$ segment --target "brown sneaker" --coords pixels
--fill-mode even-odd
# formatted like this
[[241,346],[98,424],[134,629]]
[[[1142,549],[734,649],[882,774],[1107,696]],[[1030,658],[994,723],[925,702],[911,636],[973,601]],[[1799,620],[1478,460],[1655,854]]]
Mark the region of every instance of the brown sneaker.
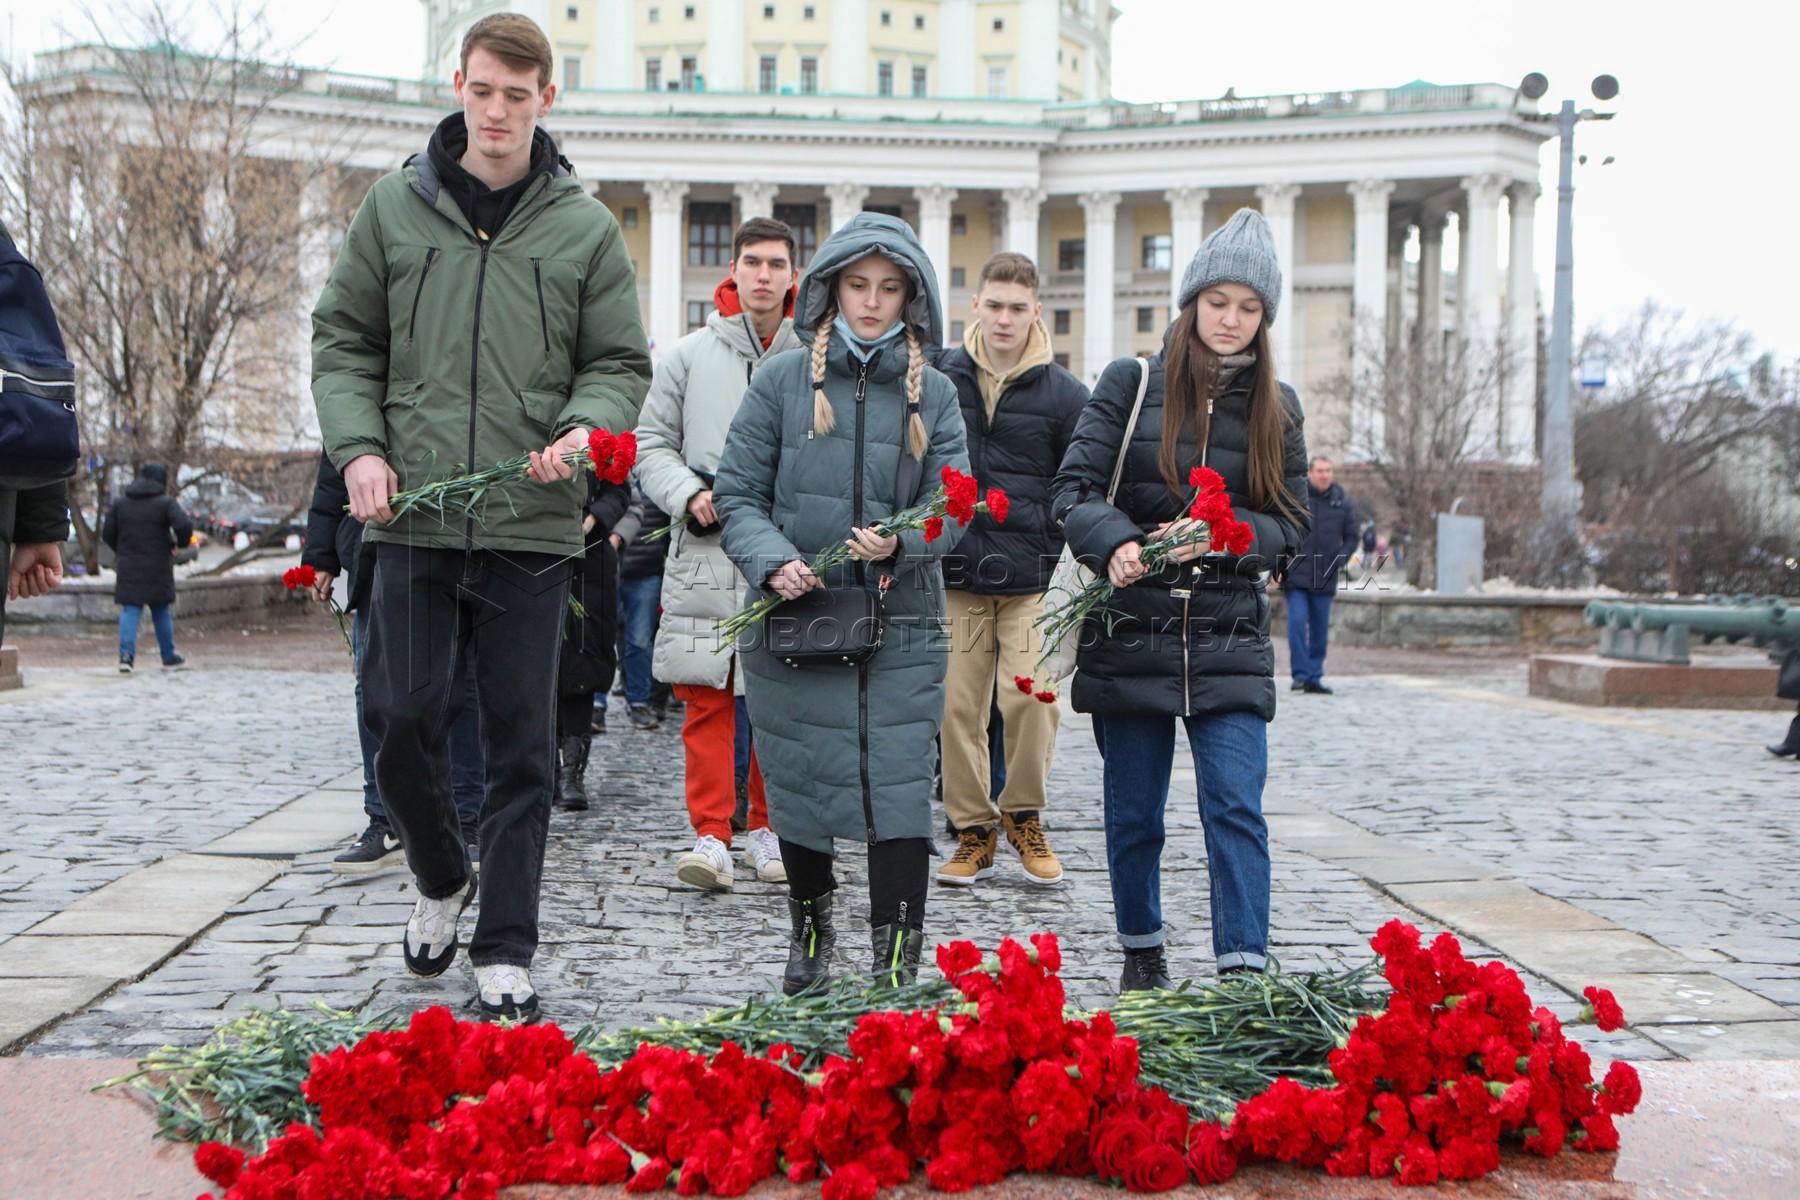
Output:
[[1019,814],[1003,813],[1003,822],[1008,843],[1019,856],[1028,881],[1034,884],[1049,885],[1059,883],[1063,877],[1063,870],[1059,861],[1050,849],[1039,816],[1035,811]]
[[997,829],[989,829],[984,832],[978,829],[961,830],[959,846],[955,854],[937,871],[936,880],[942,884],[971,887],[977,881],[991,877],[995,870],[994,866],[999,837]]

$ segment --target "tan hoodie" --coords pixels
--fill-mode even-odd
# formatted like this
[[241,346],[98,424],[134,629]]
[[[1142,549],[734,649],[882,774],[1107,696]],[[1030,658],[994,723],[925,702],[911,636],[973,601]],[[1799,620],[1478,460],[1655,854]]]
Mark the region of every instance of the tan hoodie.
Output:
[[1026,345],[1018,363],[1008,372],[996,372],[990,365],[980,322],[971,320],[965,332],[964,347],[977,366],[977,377],[987,418],[991,423],[999,398],[1022,374],[1034,367],[1050,364],[1053,360],[1049,331],[1040,319],[1035,321],[1028,335]]

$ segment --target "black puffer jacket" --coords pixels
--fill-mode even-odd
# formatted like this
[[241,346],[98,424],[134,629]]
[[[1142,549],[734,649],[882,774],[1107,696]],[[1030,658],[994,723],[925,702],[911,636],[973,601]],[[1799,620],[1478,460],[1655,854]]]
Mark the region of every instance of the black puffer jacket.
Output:
[[649,540],[649,535],[667,528],[671,522],[669,516],[648,500],[634,479],[632,486],[632,509],[640,518],[634,537],[628,539],[620,555],[619,572],[621,578],[632,579],[662,575],[670,541],[666,535]]
[[192,522],[177,502],[165,493],[166,470],[157,464],[145,464],[122,497],[113,503],[103,525],[102,540],[117,553],[115,600],[120,607],[171,605],[176,599],[173,552],[188,545],[193,533]]
[[[1079,712],[1197,715],[1247,710],[1272,720],[1275,706],[1269,606],[1260,573],[1300,547],[1308,519],[1248,508],[1248,401],[1254,367],[1238,372],[1215,400],[1205,464],[1222,475],[1235,510],[1254,529],[1254,542],[1246,556],[1209,555],[1192,564],[1175,564],[1114,594],[1110,606],[1118,616],[1109,635],[1101,619],[1092,617],[1082,632],[1071,702]],[[1053,487],[1052,509],[1078,559],[1104,576],[1114,550],[1183,513],[1189,496],[1171,494],[1157,467],[1163,412],[1163,354],[1150,360],[1150,378],[1114,506],[1104,499],[1141,376],[1138,359],[1117,360],[1102,372]],[[1285,439],[1283,473],[1290,496],[1303,497],[1307,464],[1300,404],[1291,389],[1282,384],[1282,398],[1292,423]],[[1199,465],[1199,450],[1184,443],[1180,460],[1187,466]]]
[[960,346],[943,353],[936,366],[956,384],[967,437],[972,473],[984,489],[999,488],[1009,500],[1008,518],[999,524],[984,512],[977,515],[954,550],[943,558],[946,588],[986,595],[1030,595],[1046,590],[1063,546],[1062,532],[1050,518],[1051,486],[1088,398],[1088,390],[1071,372],[1052,363],[1028,369],[999,397],[991,423],[987,418],[974,359]]
[[1312,487],[1309,481],[1307,488],[1312,525],[1295,558],[1284,567],[1281,580],[1282,588],[1326,592],[1336,592],[1340,568],[1357,549],[1360,538],[1359,520],[1353,505],[1341,487],[1335,483],[1322,492]]
[[348,485],[327,455],[322,454],[307,519],[305,544],[301,557],[302,564],[313,567],[319,574],[343,575],[347,602],[343,607],[346,612],[357,611],[367,604],[372,590],[375,546],[364,543],[363,524],[348,513]]

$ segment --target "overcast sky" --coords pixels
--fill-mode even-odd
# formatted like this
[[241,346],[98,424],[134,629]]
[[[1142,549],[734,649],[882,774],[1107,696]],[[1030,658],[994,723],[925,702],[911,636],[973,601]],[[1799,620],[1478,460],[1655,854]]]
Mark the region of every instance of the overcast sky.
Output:
[[[1701,6],[1571,0],[1550,4],[1420,5],[1414,0],[1289,0],[1273,9],[1280,18],[1259,29],[1254,6],[1199,5],[1192,0],[1117,0],[1113,71],[1122,100],[1145,101],[1217,96],[1231,86],[1241,95],[1388,87],[1422,79],[1435,83],[1515,82],[1529,70],[1544,72],[1552,84],[1544,108],[1566,97],[1594,106],[1587,84],[1603,70],[1620,78],[1616,121],[1581,125],[1577,146],[1593,160],[1576,174],[1576,312],[1578,329],[1616,316],[1651,297],[1689,311],[1731,317],[1785,357],[1800,356],[1800,220],[1796,220],[1795,97],[1790,83],[1800,8],[1777,0],[1713,0]],[[270,4],[283,39],[308,38],[297,59],[375,75],[416,75],[423,57],[423,7],[419,0],[325,0]],[[57,23],[80,25],[76,0],[0,0],[0,41],[9,55],[55,45]],[[1554,250],[1556,142],[1543,151],[1537,245],[1541,286],[1548,305]],[[1242,19],[1224,32],[1213,21],[1229,10]]]

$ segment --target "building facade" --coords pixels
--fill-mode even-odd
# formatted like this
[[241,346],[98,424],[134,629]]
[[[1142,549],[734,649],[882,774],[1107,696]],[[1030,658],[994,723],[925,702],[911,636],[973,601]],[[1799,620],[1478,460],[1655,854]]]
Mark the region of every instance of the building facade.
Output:
[[[941,20],[1006,9],[1018,26],[1037,14],[1065,37],[1072,22],[1095,32],[1081,68],[1104,86],[1111,15],[1103,0],[867,4],[872,17],[851,46],[870,45],[845,93],[719,88],[721,46],[707,39],[717,22],[753,27],[772,6],[779,22],[805,22],[804,6],[711,0],[662,5],[654,23],[643,0],[594,6],[594,0],[512,0],[556,31],[569,21],[599,36],[626,11],[634,24],[622,44],[641,59],[653,46],[643,32],[693,7],[704,89],[580,88],[560,93],[546,125],[582,180],[617,216],[636,268],[646,327],[658,349],[702,323],[728,261],[734,225],[753,215],[774,215],[796,229],[802,262],[829,233],[865,208],[894,213],[915,226],[939,273],[950,336],[960,336],[980,263],[1001,248],[1030,254],[1043,270],[1045,316],[1059,361],[1089,381],[1114,357],[1155,352],[1171,319],[1180,274],[1206,234],[1242,206],[1267,216],[1284,266],[1284,294],[1272,333],[1279,371],[1307,401],[1310,444],[1339,458],[1366,457],[1340,389],[1322,390],[1357,366],[1353,354],[1407,337],[1457,334],[1505,349],[1513,363],[1475,434],[1480,458],[1523,463],[1535,458],[1538,296],[1532,269],[1540,145],[1549,134],[1510,85],[1468,84],[1138,104],[883,94],[865,81],[883,12]],[[433,13],[431,56],[444,73],[429,83],[305,71],[266,106],[266,120],[289,123],[297,156],[326,122],[347,172],[389,171],[423,149],[435,123],[455,107],[446,63],[468,22],[497,6],[426,0]],[[75,48],[40,58],[39,86],[109,87],[99,51]],[[322,237],[301,248],[301,279],[322,282],[332,248]],[[762,44],[747,35],[731,42],[728,57],[748,62]],[[858,3],[819,5],[813,19],[837,22]],[[1039,36],[1015,28],[1014,63]],[[926,81],[944,81],[941,40]]]

